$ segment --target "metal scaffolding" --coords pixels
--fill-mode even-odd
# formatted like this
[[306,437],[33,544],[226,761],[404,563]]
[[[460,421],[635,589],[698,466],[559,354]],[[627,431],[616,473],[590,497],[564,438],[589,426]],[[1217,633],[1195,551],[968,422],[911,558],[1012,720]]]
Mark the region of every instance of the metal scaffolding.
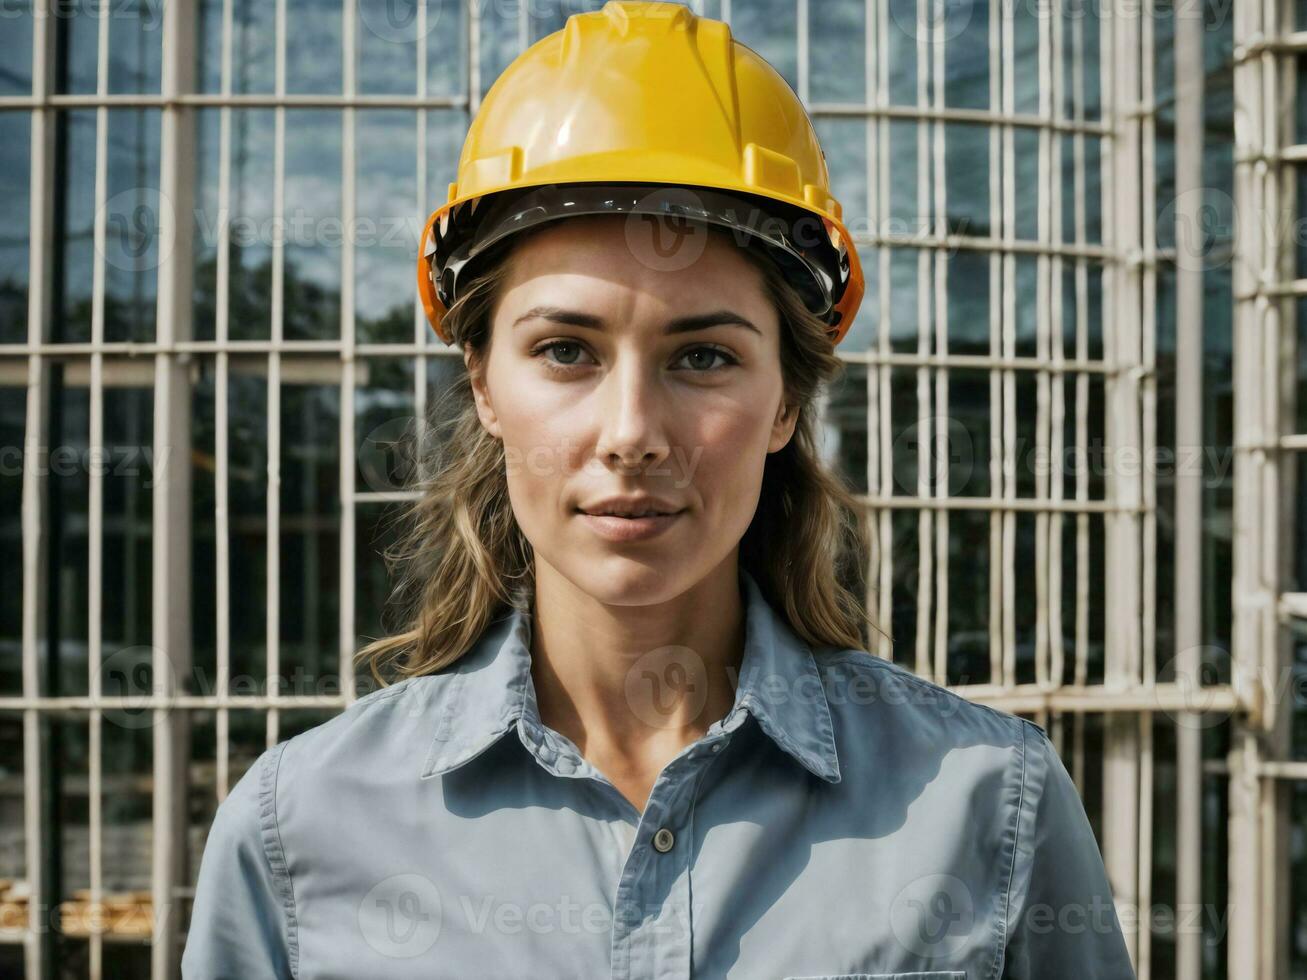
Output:
[[[856,0],[864,32],[862,100],[814,101],[811,26],[842,0],[794,0],[795,87],[819,125],[862,125],[867,221],[854,235],[869,276],[863,314],[839,352],[849,369],[865,435],[865,504],[875,516],[866,601],[874,620],[888,625],[908,603],[911,646],[878,637],[871,648],[972,699],[1029,716],[1048,728],[1078,785],[1102,784],[1095,824],[1139,978],[1158,976],[1147,912],[1154,903],[1154,825],[1174,822],[1176,912],[1216,907],[1203,888],[1203,777],[1228,775],[1228,976],[1257,980],[1290,976],[1289,787],[1307,771],[1289,752],[1293,704],[1280,696],[1294,656],[1290,624],[1307,618],[1307,593],[1292,593],[1298,462],[1307,434],[1294,432],[1299,367],[1294,224],[1267,217],[1297,213],[1296,174],[1307,153],[1292,134],[1299,57],[1307,48],[1287,0],[1235,4],[1234,631],[1230,679],[1202,686],[1202,617],[1175,615],[1171,649],[1159,649],[1157,594],[1173,589],[1175,609],[1202,608],[1203,474],[1179,471],[1174,479],[1174,581],[1158,580],[1159,453],[1159,275],[1175,274],[1175,447],[1202,446],[1204,269],[1159,242],[1157,18],[1152,1],[1105,0],[1091,38],[1082,7],[1034,2],[1037,108],[1021,103],[1016,0],[974,5],[987,39],[984,107],[947,104],[946,49],[956,40],[942,4]],[[453,0],[415,5],[416,90],[398,95],[359,91],[360,0],[342,0],[340,92],[288,92],[288,2],[275,0],[271,91],[238,92],[234,66],[235,0],[169,0],[163,7],[159,93],[111,93],[108,16],[98,19],[95,92],[56,92],[57,21],[52,0],[36,0],[32,18],[32,94],[0,97],[0,110],[31,115],[30,237],[26,341],[0,344],[0,380],[26,388],[22,518],[21,695],[0,696],[0,712],[22,717],[27,927],[0,929],[0,942],[24,944],[27,977],[54,975],[50,911],[65,898],[51,872],[50,725],[58,719],[86,723],[88,734],[89,905],[104,900],[102,735],[123,707],[153,711],[150,900],[152,977],[176,976],[192,875],[188,820],[194,716],[214,716],[214,801],[237,779],[228,738],[234,712],[260,713],[268,747],[281,740],[287,712],[342,708],[355,700],[360,512],[407,499],[407,490],[359,486],[358,394],[374,363],[404,361],[411,369],[413,415],[426,416],[434,379],[460,355],[434,341],[415,294],[409,341],[361,342],[356,324],[357,253],[348,236],[340,250],[339,336],[314,340],[285,335],[285,242],[273,239],[267,339],[232,337],[230,224],[218,223],[213,339],[199,339],[194,324],[197,119],[217,113],[217,209],[233,211],[233,128],[240,113],[272,112],[272,219],[286,215],[287,112],[316,108],[340,113],[340,219],[347,229],[358,219],[360,115],[408,109],[415,124],[413,215],[424,218],[445,193],[429,149],[435,113],[473,117],[489,80],[482,61],[502,8]],[[52,369],[80,378],[89,402],[88,450],[105,447],[105,387],[140,375],[145,361],[153,408],[152,549],[152,690],[129,698],[103,692],[104,476],[91,468],[87,509],[87,694],[48,691],[48,609]],[[339,693],[282,693],[283,386],[309,375],[337,389],[338,620],[333,649]],[[109,115],[121,109],[158,110],[159,130],[157,303],[153,340],[109,340],[105,335]],[[232,691],[232,382],[252,364],[266,391],[264,692]],[[53,338],[57,130],[61,113],[95,111],[95,255],[89,340]],[[1175,9],[1173,93],[1176,227],[1198,225],[1203,206],[1204,29],[1201,10]],[[201,361],[213,375],[214,566],[197,570],[192,550],[195,374]],[[950,223],[948,135],[961,125],[985,132],[988,220],[973,234]],[[984,492],[953,493],[949,465],[960,447],[950,402],[956,380],[976,375],[986,386],[989,427],[980,442]],[[986,576],[985,680],[954,682],[950,594],[962,576]],[[950,277],[961,254],[984,262],[989,284],[985,350],[951,350]],[[216,631],[214,689],[192,691],[192,597],[211,573]],[[205,9],[221,12],[218,90],[201,92],[195,25]],[[987,524],[988,563],[958,570],[949,532],[979,514]],[[461,46],[463,94],[430,91],[428,61],[452,44]],[[1176,796],[1159,800],[1156,722],[1174,724]],[[918,230],[895,230],[896,183],[911,151]],[[1175,976],[1202,977],[1202,932],[1176,931]],[[520,50],[541,35],[525,2],[494,33]],[[1231,717],[1229,757],[1203,760],[1205,718]],[[1112,452],[1099,486],[1086,466],[1067,470],[1064,460],[1089,456],[1098,435]],[[105,929],[88,928],[89,976],[104,976]],[[695,0],[696,11],[731,21],[749,0]],[[432,38],[427,18],[458,7],[458,34]],[[1035,140],[1036,187],[1018,185],[1026,139]],[[915,104],[891,96],[906,57]],[[1022,223],[1021,200],[1036,195],[1033,233]],[[1017,561],[1028,528],[1034,534],[1031,566]],[[1029,478],[1027,449],[1050,462]],[[1101,751],[1086,743],[1091,723],[1101,723]],[[1027,586],[1033,588],[1033,623],[1022,622]],[[1099,237],[1087,201],[1101,195]]]

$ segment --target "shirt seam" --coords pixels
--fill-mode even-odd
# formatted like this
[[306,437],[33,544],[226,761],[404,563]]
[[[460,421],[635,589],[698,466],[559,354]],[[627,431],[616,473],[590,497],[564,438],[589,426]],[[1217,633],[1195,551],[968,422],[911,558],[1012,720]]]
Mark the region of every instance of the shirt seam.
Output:
[[298,926],[293,883],[286,859],[276,813],[276,789],[280,766],[287,742],[282,742],[273,749],[271,755],[265,760],[261,774],[261,828],[265,854],[281,895],[285,924],[288,961],[292,978],[299,976],[299,947]]
[[1009,725],[1014,721],[1029,725],[1028,720],[1012,713],[999,710],[990,705],[971,700],[944,686],[936,683],[903,666],[865,652],[825,658],[824,664],[819,661],[819,667],[849,665],[859,668],[885,672],[919,688],[947,696],[962,705],[982,710]]
[[997,980],[1005,962],[1008,920],[1011,909],[1012,886],[1015,875],[1016,856],[1018,849],[1017,845],[1021,831],[1021,817],[1023,813],[1028,765],[1027,738],[1028,730],[1024,719],[1018,719],[1020,723],[1021,741],[1021,779],[1013,831],[1011,837],[1011,857],[1009,863],[1008,878],[996,920],[997,941],[993,964],[989,976]]

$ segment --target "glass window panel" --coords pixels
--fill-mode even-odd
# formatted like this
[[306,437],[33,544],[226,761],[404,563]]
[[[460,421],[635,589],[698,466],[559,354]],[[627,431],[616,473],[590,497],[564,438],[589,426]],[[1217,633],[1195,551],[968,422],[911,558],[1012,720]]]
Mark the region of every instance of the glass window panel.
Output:
[[196,63],[196,83],[198,91],[206,93],[216,93],[221,91],[222,77],[222,56],[223,0],[196,0],[195,29]]
[[944,134],[946,158],[944,173],[947,208],[946,223],[950,232],[971,237],[988,237],[994,233],[991,227],[990,172],[990,128],[981,124],[945,124]]
[[919,592],[920,511],[896,508],[890,512],[892,565],[891,594],[882,596],[882,611],[889,603],[890,613],[890,634],[893,640],[891,660],[915,670],[917,626],[917,607]]
[[919,124],[911,121],[893,120],[888,125],[888,152],[882,159],[888,168],[889,198],[882,207],[882,218],[887,218],[889,223],[888,232],[897,235],[912,235],[929,226],[929,216],[923,215],[918,201]]
[[[155,457],[153,438],[153,388],[115,386],[104,389],[104,505],[102,587],[102,655],[108,660],[121,648],[150,644],[151,638],[153,488],[165,466],[177,466],[181,463]],[[128,365],[120,361],[105,365],[108,371]]]
[[219,205],[219,178],[221,109],[199,108],[195,117],[195,151],[192,322],[193,337],[198,340],[212,340],[216,337],[217,297],[217,263],[219,236],[221,232]]
[[356,238],[355,267],[355,298],[356,336],[360,342],[411,342],[414,329],[414,258],[417,254],[419,229],[413,219],[416,196],[416,113],[404,110],[362,112],[358,117],[357,164],[359,229]]
[[161,241],[161,212],[174,206],[159,192],[159,111],[122,109],[107,112],[109,157],[104,266],[105,282],[105,340],[146,342],[154,338],[157,312],[157,272],[161,259],[172,249],[172,243]]
[[287,29],[286,46],[286,93],[335,94],[343,91],[343,59],[342,36],[343,4],[336,0],[285,0]]
[[988,683],[999,679],[991,677],[989,596],[990,592],[992,516],[988,512],[960,510],[943,513],[948,535],[948,615],[949,619],[947,681],[950,685]]
[[108,19],[109,33],[109,92],[114,93],[158,93],[160,89],[163,24],[163,0],[120,0],[112,5]]
[[48,679],[47,695],[86,695],[88,684],[88,510],[89,488],[87,442],[89,431],[89,391],[84,387],[72,386],[65,381],[71,370],[59,365],[50,366],[50,385],[47,489],[49,548],[46,588],[47,604],[45,629],[52,649],[57,651],[56,669]]
[[4,13],[5,19],[6,42],[4,63],[0,67],[0,95],[29,95],[32,91],[32,0],[14,0],[6,5]]
[[1047,460],[1037,454],[1038,421],[1037,393],[1038,373],[1030,370],[1018,370],[1013,372],[1015,376],[1015,445],[1012,450],[1015,461],[1015,496],[1027,498],[1036,496],[1038,471],[1047,467]]
[[[78,891],[89,887],[89,726],[85,716],[48,719],[49,741],[47,747],[46,770],[42,775],[50,800],[49,822],[43,829],[43,847],[51,865],[51,906],[57,907],[74,898]],[[84,940],[69,936],[66,929],[55,929],[53,933],[53,954],[58,963],[84,961]]]
[[356,372],[355,405],[355,444],[357,448],[356,489],[361,492],[390,492],[408,489],[414,476],[415,454],[419,449],[415,399],[414,363],[411,359],[371,358],[359,360]]
[[232,358],[228,390],[229,461],[228,482],[230,522],[229,559],[230,628],[232,687],[235,694],[240,677],[246,694],[261,693],[266,675],[267,529],[268,403],[266,358]]
[[[916,368],[894,368],[889,371],[890,385],[890,447],[881,447],[882,452],[892,452],[893,478],[892,494],[896,496],[917,496],[919,492],[919,474],[923,461],[923,453],[928,453],[930,448],[926,433],[920,421],[921,409],[918,399]],[[929,415],[931,409],[928,404],[924,412]],[[924,461],[926,467],[930,465],[927,457]]]
[[948,107],[983,109],[990,108],[990,91],[989,6],[987,2],[968,2],[948,3],[944,5],[945,68],[944,101]]
[[919,250],[911,248],[891,248],[889,265],[890,281],[885,287],[889,293],[888,298],[890,341],[890,349],[895,352],[913,352],[917,350],[920,331],[918,322],[919,284],[921,274],[919,270]]
[[973,250],[960,250],[947,257],[948,350],[952,354],[989,354],[991,345],[990,297],[991,266],[996,260],[988,252]]
[[760,54],[786,80],[792,89],[798,92],[797,37],[797,5],[795,0],[733,0],[731,7],[731,27],[733,38]]
[[55,319],[50,325],[50,340],[88,343],[91,338],[91,291],[95,258],[94,245],[96,112],[92,110],[73,110],[59,114],[57,124],[65,128],[64,182],[59,188],[55,208]]
[[465,19],[468,6],[463,0],[427,0],[427,31],[423,40],[427,47],[427,87],[429,95],[466,95],[468,71],[468,31]]
[[61,15],[51,18],[51,25],[56,32],[55,49],[61,53],[55,65],[54,92],[68,94],[93,94],[97,88],[98,66],[98,34],[100,22],[98,15],[99,4],[89,0],[72,0],[60,7]]
[[1039,167],[1039,132],[1033,129],[1017,128],[1013,135],[1014,196],[1014,235],[1019,240],[1030,241],[1039,240],[1039,218],[1046,194],[1045,188],[1041,186]]
[[1038,308],[1037,299],[1038,258],[1034,255],[1019,254],[1012,257],[1015,268],[1015,288],[1016,292],[1015,311],[1016,316],[1015,333],[1015,354],[1019,357],[1033,357],[1037,355],[1037,332],[1041,316],[1046,316],[1047,312]]
[[[1104,29],[1102,21],[1103,7],[1096,3],[1077,4],[1075,8],[1078,15],[1072,22],[1084,24],[1079,47],[1082,55],[1084,96],[1083,110],[1085,120],[1096,120],[1102,118],[1102,106],[1101,101],[1102,81],[1100,67],[1102,36]],[[1072,34],[1074,44],[1076,35]],[[1217,32],[1204,32],[1210,34]]]
[[27,111],[0,112],[0,343],[22,343],[27,337],[29,268],[30,174],[30,115]]
[[1040,579],[1037,561],[1037,514],[1018,512],[1014,515],[1015,559],[1008,573],[1014,577],[1014,599],[1015,679],[1018,684],[1034,683],[1036,679],[1036,655],[1038,620],[1039,590],[1047,588],[1047,578]]
[[217,615],[216,604],[217,560],[216,519],[216,450],[215,357],[197,357],[197,369],[191,391],[191,439],[192,451],[190,516],[191,522],[191,652],[192,668],[188,693],[216,694],[216,647]]
[[1290,975],[1300,975],[1307,971],[1307,842],[1301,828],[1307,827],[1307,780],[1283,781],[1278,791],[1289,797],[1290,823],[1295,832],[1289,834],[1289,858],[1290,926],[1281,940],[1289,945]]
[[827,102],[865,104],[867,96],[866,60],[866,24],[867,4],[861,0],[837,0],[809,5],[808,10],[810,84],[809,97],[812,102]]
[[285,695],[338,694],[339,570],[340,501],[339,436],[340,389],[336,384],[286,384],[282,384],[281,403],[280,668]]
[[[417,86],[417,61],[419,21],[419,9],[425,3],[404,0],[357,0],[358,27],[355,32],[358,58],[357,84],[360,94],[415,94]],[[438,4],[426,14],[428,19],[439,20],[440,10]]]
[[815,127],[826,157],[833,193],[841,203],[843,220],[851,233],[868,228],[868,208],[867,185],[868,173],[867,150],[867,119],[855,117],[823,117],[815,120]]
[[[0,798],[0,877],[16,881],[25,881],[27,876],[27,853],[23,810],[24,800],[23,793],[25,769],[23,719],[21,713],[2,713],[0,717],[0,784],[4,790]],[[20,944],[0,944],[0,968],[6,971],[5,976],[21,977],[23,964],[22,956],[23,948]],[[18,950],[19,956],[15,958],[6,955],[9,950]]]
[[949,370],[947,383],[948,397],[948,417],[944,421],[948,438],[947,459],[940,462],[941,469],[947,467],[947,496],[985,497],[994,492],[990,479],[991,447],[993,416],[991,409],[991,372],[953,368]]
[[1047,17],[1047,8],[1031,3],[1004,4],[1003,12],[1012,16],[1013,54],[1011,62],[1007,67],[1012,72],[1013,84],[1014,111],[1019,114],[1038,114],[1040,110],[1041,83],[1039,53],[1041,21]]
[[494,3],[474,4],[473,9],[480,18],[480,83],[482,96],[521,50],[519,19],[523,10],[522,5],[529,0],[500,0]]
[[887,75],[886,97],[891,105],[916,105],[918,101],[917,76],[918,39],[917,0],[887,0],[888,15],[883,22],[887,29],[880,50],[886,59]]
[[270,338],[272,261],[274,111],[259,109],[242,109],[232,111],[232,135],[230,225],[231,256],[229,278],[229,337],[240,340]]
[[[307,109],[286,111],[286,142],[285,219],[281,226],[287,232],[284,253],[284,336],[288,339],[330,339],[340,337],[340,297],[341,255],[346,238],[354,236],[361,224],[376,220],[360,202],[353,228],[345,228],[342,219],[342,114],[335,110]],[[360,124],[358,136],[365,136],[364,125]]]
[[[235,23],[232,42],[232,92],[244,94],[271,93],[275,88],[275,66],[278,35],[275,3],[237,2],[233,1]],[[288,56],[288,76],[290,71]]]
[[26,415],[26,388],[5,385],[0,388],[0,552],[10,558],[0,563],[0,695],[17,695],[22,693],[22,666],[21,662],[23,574],[21,557],[23,553],[21,511]]
[[829,386],[826,410],[821,422],[823,459],[842,476],[855,493],[868,494],[868,429],[867,366],[854,363],[845,363],[843,373]]
[[[878,318],[879,314],[879,249],[875,246],[860,244],[856,246],[865,282],[864,295],[859,311],[840,344],[839,351],[863,351],[875,346],[879,330]],[[849,229],[852,234],[858,234],[851,225]]]

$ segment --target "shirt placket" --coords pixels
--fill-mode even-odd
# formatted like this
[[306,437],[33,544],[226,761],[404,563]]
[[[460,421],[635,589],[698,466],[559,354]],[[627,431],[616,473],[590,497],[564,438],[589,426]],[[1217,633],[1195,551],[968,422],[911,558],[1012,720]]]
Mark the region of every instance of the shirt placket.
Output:
[[690,980],[693,931],[690,873],[693,845],[693,817],[699,786],[714,756],[723,746],[729,735],[717,734],[699,741],[691,750],[670,762],[658,777],[638,823],[636,834],[620,879],[614,903],[611,968],[612,980]]
[[533,710],[519,717],[519,734],[538,762],[555,775],[571,778],[589,778],[604,786],[628,817],[638,817],[634,839],[622,870],[612,909],[611,980],[690,980],[693,928],[690,892],[694,808],[702,777],[747,715],[736,709],[725,719],[712,724],[705,736],[668,763],[658,776],[641,815],[612,782],[576,751],[571,741],[544,727]]

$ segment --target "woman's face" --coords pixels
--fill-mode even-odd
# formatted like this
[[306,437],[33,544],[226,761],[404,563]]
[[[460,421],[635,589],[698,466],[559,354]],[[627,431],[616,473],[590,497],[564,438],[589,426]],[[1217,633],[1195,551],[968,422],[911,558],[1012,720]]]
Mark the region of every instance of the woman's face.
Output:
[[[766,454],[782,449],[792,435],[797,414],[783,404],[779,314],[764,291],[763,278],[729,238],[697,228],[702,252],[691,262],[666,262],[627,241],[640,230],[621,215],[568,218],[538,231],[516,247],[492,316],[491,344],[482,376],[473,371],[473,385],[482,425],[504,443],[510,504],[539,566],[546,563],[583,591],[608,604],[651,603],[673,598],[702,580],[735,550],[757,509]],[[676,512],[671,516],[639,519],[597,515],[613,497],[654,497],[656,510]]]

